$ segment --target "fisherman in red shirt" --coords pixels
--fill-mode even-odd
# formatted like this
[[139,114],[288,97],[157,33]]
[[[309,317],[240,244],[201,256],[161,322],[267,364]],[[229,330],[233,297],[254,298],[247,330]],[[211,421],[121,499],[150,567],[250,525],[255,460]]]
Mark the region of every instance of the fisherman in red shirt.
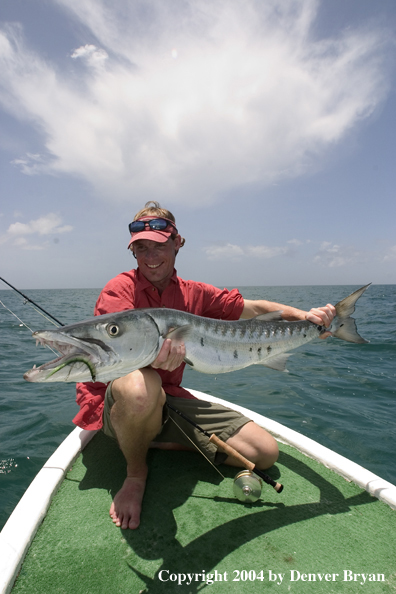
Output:
[[[139,526],[141,508],[148,471],[146,457],[150,446],[172,449],[191,447],[188,438],[167,418],[176,414],[166,406],[166,401],[194,420],[199,416],[199,423],[207,432],[214,433],[261,469],[270,468],[278,459],[278,445],[270,434],[243,415],[219,405],[200,401],[180,386],[184,368],[185,348],[183,342],[166,339],[156,359],[151,365],[114,380],[107,385],[100,383],[77,383],[77,402],[81,408],[74,420],[75,424],[86,429],[102,429],[117,441],[127,461],[127,476],[122,487],[115,497],[110,509],[110,516],[117,527],[135,529]],[[174,215],[155,202],[148,202],[129,226],[131,237],[128,247],[137,259],[138,269],[120,274],[109,282],[101,293],[95,307],[95,315],[145,307],[164,307],[176,309],[211,318],[228,320],[247,319],[266,312],[282,310],[283,319],[292,321],[306,319],[329,328],[336,311],[330,303],[325,307],[312,309],[308,312],[273,302],[245,300],[237,290],[221,290],[206,284],[179,279],[174,268],[176,255],[185,241],[177,231]],[[218,452],[215,446],[187,423],[182,429],[196,445],[215,463],[238,464],[232,458]],[[183,424],[179,416],[176,424]]]

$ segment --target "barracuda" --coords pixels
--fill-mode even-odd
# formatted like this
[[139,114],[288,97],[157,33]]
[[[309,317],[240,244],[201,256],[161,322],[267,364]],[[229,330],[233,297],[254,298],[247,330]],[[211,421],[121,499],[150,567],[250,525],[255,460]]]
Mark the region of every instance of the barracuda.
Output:
[[287,322],[282,320],[280,311],[262,315],[249,320],[225,321],[210,319],[171,309],[134,309],[100,316],[55,330],[34,332],[33,336],[37,342],[54,348],[60,353],[60,357],[39,367],[35,366],[24,374],[24,379],[31,382],[75,382],[98,381],[106,382],[151,364],[157,356],[166,337],[185,342],[186,349],[185,362],[198,371],[210,374],[219,374],[241,369],[254,364],[261,364],[277,370],[285,370],[289,351],[307,343],[329,331],[333,336],[353,343],[367,343],[357,332],[355,321],[351,316],[355,309],[356,301],[370,285],[366,285],[336,304],[336,316],[328,329],[308,321]]

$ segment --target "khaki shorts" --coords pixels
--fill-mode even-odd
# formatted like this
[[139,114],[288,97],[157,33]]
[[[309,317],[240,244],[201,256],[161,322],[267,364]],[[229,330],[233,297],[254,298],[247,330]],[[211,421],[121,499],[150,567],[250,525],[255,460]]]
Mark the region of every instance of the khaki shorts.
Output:
[[[210,434],[216,434],[221,440],[225,441],[239,429],[252,420],[240,413],[216,403],[211,403],[203,400],[179,398],[166,394],[167,403],[177,409]],[[163,425],[160,433],[155,437],[154,442],[166,442],[177,443],[192,448],[194,447],[191,441],[215,464],[220,464],[227,458],[226,454],[218,451],[215,445],[210,442],[209,438],[172,410],[165,403],[163,417]],[[103,431],[107,436],[117,439],[110,419],[110,411],[114,401],[111,390],[112,382],[110,382],[106,391],[103,415]]]

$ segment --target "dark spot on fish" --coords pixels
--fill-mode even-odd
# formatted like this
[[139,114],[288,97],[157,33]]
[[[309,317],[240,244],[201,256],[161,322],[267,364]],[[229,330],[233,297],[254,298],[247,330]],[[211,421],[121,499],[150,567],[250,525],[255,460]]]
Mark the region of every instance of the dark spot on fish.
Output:
[[238,359],[238,352],[236,349],[233,354],[234,358],[234,359]]
[[303,336],[305,338],[308,336],[304,333]]
[[317,327],[320,332],[325,329],[324,328],[324,327],[319,325]]
[[204,340],[202,336],[200,342],[201,342],[201,346],[204,347]]
[[249,352],[252,352],[253,348],[252,350],[252,347],[250,347]]
[[257,352],[260,354],[261,354],[262,348],[263,347],[259,347]]
[[270,346],[267,347],[267,351],[268,355],[272,350],[272,347]]

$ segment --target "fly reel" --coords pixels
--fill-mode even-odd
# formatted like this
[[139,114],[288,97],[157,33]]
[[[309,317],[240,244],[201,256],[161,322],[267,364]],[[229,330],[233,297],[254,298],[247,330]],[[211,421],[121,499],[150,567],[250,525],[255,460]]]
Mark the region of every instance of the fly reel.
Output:
[[234,479],[233,488],[234,494],[237,499],[244,503],[252,503],[260,499],[263,481],[250,470],[243,470],[236,475]]
[[[224,452],[243,465],[250,470],[244,470],[238,473],[234,480],[233,488],[235,496],[241,501],[245,503],[251,503],[257,501],[261,495],[262,481],[270,485],[280,494],[283,489],[283,485],[277,482],[255,466],[255,464],[244,457],[230,445],[224,442],[214,434],[211,435],[183,413],[174,407],[168,402],[167,407],[172,410],[193,426],[203,434],[208,437],[210,442],[216,445],[218,449]],[[182,432],[193,444],[209,462],[213,465],[198,446],[186,435],[182,428],[178,425],[173,417],[169,417],[179,428]],[[218,469],[215,470],[224,478]]]

